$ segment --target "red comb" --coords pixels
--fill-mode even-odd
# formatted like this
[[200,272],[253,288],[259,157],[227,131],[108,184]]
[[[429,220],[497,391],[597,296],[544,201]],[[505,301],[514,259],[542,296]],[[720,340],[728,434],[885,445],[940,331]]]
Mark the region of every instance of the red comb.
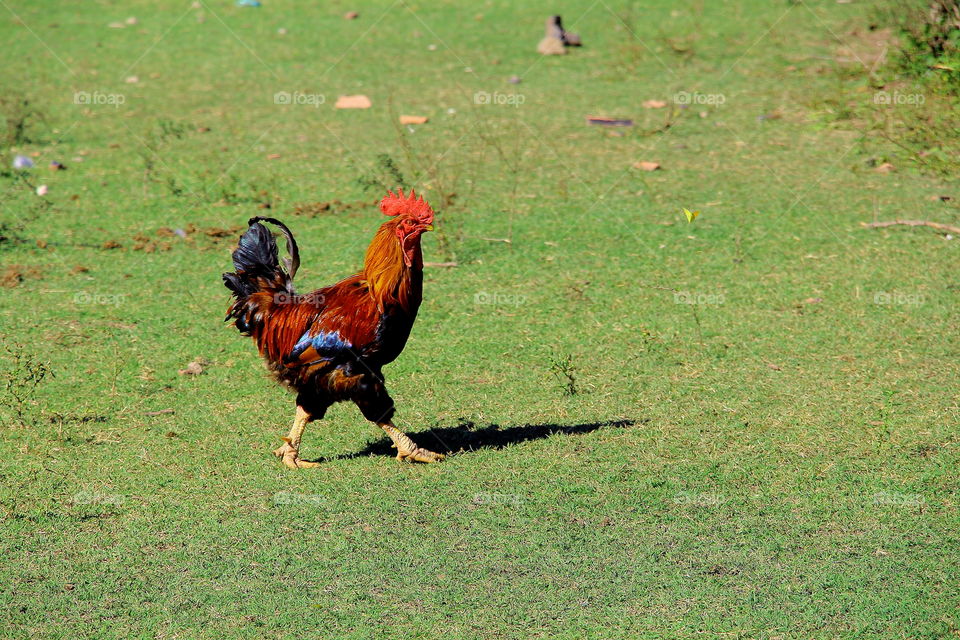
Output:
[[379,206],[382,212],[386,215],[391,216],[404,215],[429,224],[433,221],[434,212],[428,203],[421,197],[417,198],[415,193],[412,189],[408,198],[404,196],[402,189],[397,189],[396,195],[392,191],[388,191],[388,195],[382,199]]

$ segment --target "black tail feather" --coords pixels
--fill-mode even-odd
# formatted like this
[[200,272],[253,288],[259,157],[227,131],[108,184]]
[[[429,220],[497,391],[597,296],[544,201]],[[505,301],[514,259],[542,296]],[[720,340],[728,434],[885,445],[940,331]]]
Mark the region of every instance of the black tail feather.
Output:
[[[223,274],[222,278],[225,285],[233,294],[236,299],[228,311],[225,320],[235,317],[237,327],[243,332],[249,332],[250,323],[257,313],[257,304],[248,298],[256,293],[263,292],[294,294],[293,278],[299,265],[298,247],[292,233],[284,224],[272,218],[255,217],[250,220],[248,230],[241,236],[237,248],[232,255],[235,272]],[[286,237],[290,258],[284,260],[286,269],[280,264],[278,246],[272,234],[264,225],[260,224],[261,220],[278,226]]]
[[283,260],[291,281],[295,276],[300,264],[298,245],[292,233],[286,225],[274,218],[257,216],[252,218],[248,221],[248,225],[252,226],[262,221],[272,224],[280,228],[286,238],[287,244],[287,250],[290,257]]

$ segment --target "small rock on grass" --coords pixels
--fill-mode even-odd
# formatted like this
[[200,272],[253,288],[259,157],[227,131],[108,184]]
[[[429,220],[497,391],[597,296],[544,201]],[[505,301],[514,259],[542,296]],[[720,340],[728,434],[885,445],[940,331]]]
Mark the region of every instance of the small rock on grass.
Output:
[[562,55],[566,54],[566,50],[563,41],[557,37],[547,36],[540,41],[537,47],[537,51],[543,55]]
[[189,363],[186,368],[178,370],[179,375],[201,375],[204,371],[204,367],[207,363],[202,358],[198,358]]

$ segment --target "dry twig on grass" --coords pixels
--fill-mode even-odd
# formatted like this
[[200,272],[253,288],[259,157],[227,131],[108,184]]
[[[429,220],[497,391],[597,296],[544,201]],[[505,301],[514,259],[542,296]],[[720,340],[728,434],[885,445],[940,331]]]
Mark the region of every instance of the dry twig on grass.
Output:
[[881,228],[899,225],[916,227],[919,226],[925,226],[933,228],[944,233],[960,234],[960,227],[930,221],[920,220],[895,220],[893,221],[870,222],[872,223],[861,222],[861,225],[866,228]]

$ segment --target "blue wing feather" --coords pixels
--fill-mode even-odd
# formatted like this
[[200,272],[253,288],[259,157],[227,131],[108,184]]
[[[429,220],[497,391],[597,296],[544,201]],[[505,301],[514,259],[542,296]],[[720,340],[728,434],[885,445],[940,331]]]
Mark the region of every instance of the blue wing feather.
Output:
[[322,332],[312,335],[309,330],[297,341],[287,360],[297,360],[307,349],[312,347],[319,355],[321,359],[331,359],[344,354],[353,348],[349,341],[343,339],[337,331]]

